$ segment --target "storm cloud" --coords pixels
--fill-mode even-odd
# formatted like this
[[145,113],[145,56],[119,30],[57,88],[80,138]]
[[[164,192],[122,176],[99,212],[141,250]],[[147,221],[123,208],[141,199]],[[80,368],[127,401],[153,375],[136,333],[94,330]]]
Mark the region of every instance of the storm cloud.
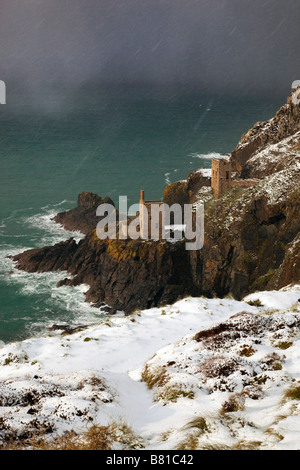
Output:
[[300,78],[299,46],[300,42],[300,0],[43,0],[0,0],[0,80],[23,83],[33,87],[42,85],[59,86],[75,88],[85,83],[140,84],[155,86],[180,86],[227,93],[233,90],[240,93],[272,91],[287,92],[292,82]]

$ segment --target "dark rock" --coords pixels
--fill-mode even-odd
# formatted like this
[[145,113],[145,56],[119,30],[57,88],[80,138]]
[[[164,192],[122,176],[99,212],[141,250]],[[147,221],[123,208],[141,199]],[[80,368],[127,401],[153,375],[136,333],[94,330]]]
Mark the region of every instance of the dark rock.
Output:
[[48,331],[61,331],[65,334],[72,334],[77,332],[87,327],[87,325],[73,326],[73,327],[69,325],[59,325],[55,324],[48,328]]
[[73,238],[66,241],[61,242],[53,246],[28,250],[22,254],[11,257],[12,260],[16,262],[16,268],[22,270],[29,272],[38,272],[61,271],[67,270],[69,263],[77,249],[77,244]]
[[79,194],[78,199],[77,207],[80,208],[90,209],[99,206],[102,202],[102,198],[96,194],[93,193],[83,192]]
[[204,187],[210,187],[211,185],[211,177],[206,175],[203,170],[199,170],[192,172],[188,175],[187,182],[187,188],[189,195],[189,201],[191,204],[194,203],[200,190]]
[[197,198],[197,195],[202,187],[211,187],[211,177],[206,175],[202,170],[197,170],[192,172],[188,175],[187,180],[180,181],[172,183],[167,186],[164,191],[163,200],[164,203],[170,206],[174,204],[180,204],[183,208],[184,204],[193,204]]
[[97,224],[101,219],[101,217],[97,217],[96,214],[97,207],[102,204],[110,204],[114,206],[114,202],[109,198],[107,197],[103,199],[99,196],[92,193],[84,192],[78,195],[78,203],[77,207],[65,212],[59,213],[53,218],[53,220],[63,226],[66,230],[73,231],[77,231],[86,234],[96,228]]
[[174,204],[180,204],[183,208],[184,204],[189,204],[189,199],[188,186],[186,181],[177,181],[179,182],[172,183],[167,186],[164,191],[163,200],[164,203],[170,206]]
[[34,250],[30,250],[20,255],[13,257],[17,268],[30,272],[36,272],[66,269],[73,277],[59,281],[58,286],[67,285],[72,286],[84,283],[91,286],[86,295],[86,300],[99,307],[108,306],[107,311],[112,314],[119,310],[129,314],[136,309],[148,308],[173,302],[187,294],[191,293],[191,274],[188,259],[188,253],[184,248],[184,243],[170,244],[164,241],[152,242],[146,242],[138,240],[99,240],[94,230],[77,244],[72,240],[50,247]]

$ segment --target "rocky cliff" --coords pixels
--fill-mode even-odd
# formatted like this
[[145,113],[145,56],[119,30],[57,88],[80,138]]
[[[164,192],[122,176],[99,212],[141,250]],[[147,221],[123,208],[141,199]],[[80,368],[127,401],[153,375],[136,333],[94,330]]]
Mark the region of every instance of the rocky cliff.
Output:
[[187,179],[168,186],[164,193],[164,202],[172,204],[177,202],[181,204],[205,202],[205,242],[202,251],[186,252],[184,241],[172,244],[165,241],[117,240],[98,240],[95,231],[95,205],[103,199],[87,193],[81,194],[78,207],[66,214],[57,216],[56,221],[71,229],[81,230],[87,235],[78,244],[72,239],[54,246],[31,250],[14,257],[17,268],[31,272],[39,272],[59,270],[67,271],[69,275],[60,285],[88,284],[90,288],[86,295],[88,301],[99,307],[104,305],[110,313],[119,310],[129,313],[138,308],[147,308],[171,303],[186,295],[224,296],[230,294],[239,299],[247,293],[262,289],[277,289],[300,281],[300,213],[299,209],[300,195],[300,105],[295,105],[289,97],[288,103],[267,123],[257,125],[244,136],[232,154],[235,169],[248,176],[259,179],[259,183],[252,187],[233,187],[219,200],[213,199],[210,187],[210,175],[202,171],[193,172]]
[[200,169],[189,173],[189,174],[186,180],[184,180],[172,183],[167,186],[164,191],[163,200],[164,203],[170,206],[176,203],[180,204],[182,206],[185,204],[192,204],[198,200],[200,196],[201,192],[205,191],[210,192],[211,184],[211,170],[206,170]]
[[199,293],[193,290],[192,275],[189,263],[188,253],[183,242],[172,244],[162,241],[155,241],[146,242],[138,240],[98,240],[95,229],[77,244],[73,239],[51,246],[27,251],[13,258],[18,269],[31,272],[68,271],[70,276],[59,282],[58,287],[65,285],[72,286],[82,284],[87,284],[91,287],[86,294],[86,300],[110,313],[114,313],[118,310],[130,313],[135,310],[172,303],[186,295]]
[[[253,173],[260,176],[260,182],[256,186],[248,188],[231,188],[221,199],[208,201],[205,205],[205,245],[203,250],[191,254],[191,262],[194,266],[194,281],[206,295],[214,291],[219,297],[232,292],[238,299],[248,292],[264,289],[277,289],[300,280],[300,252],[299,248],[300,216],[299,206],[300,198],[300,152],[295,152],[295,141],[300,142],[300,132],[291,139],[287,139],[281,143],[282,156],[286,159],[286,166],[274,160],[273,147],[269,147],[250,161]],[[268,176],[262,178],[264,170]]]
[[207,295],[213,292],[220,296],[232,293],[235,297],[240,298],[247,293],[262,289],[278,289],[300,280],[300,212],[299,208],[300,198],[300,104],[294,104],[295,90],[271,121],[257,124],[243,136],[241,141],[233,151],[231,156],[234,169],[239,172],[242,178],[257,178],[259,183],[252,187],[233,187],[220,199],[216,201],[212,199],[205,203],[205,246],[201,252],[191,253],[191,264],[193,265],[194,283]]
[[233,151],[232,156],[233,170],[243,177],[248,177],[248,170],[247,163],[249,159],[269,145],[278,143],[288,137],[293,135],[300,130],[300,108],[299,104],[300,86],[298,89],[294,89],[289,97],[288,96],[287,102],[276,114],[270,121],[256,123],[247,133],[243,134],[240,141]]

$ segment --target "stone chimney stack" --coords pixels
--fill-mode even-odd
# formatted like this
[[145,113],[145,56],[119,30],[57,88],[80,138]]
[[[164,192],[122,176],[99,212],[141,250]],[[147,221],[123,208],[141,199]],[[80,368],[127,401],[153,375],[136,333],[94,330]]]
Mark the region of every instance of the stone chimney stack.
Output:
[[144,190],[141,190],[140,193],[140,204],[144,204],[145,203],[144,194]]

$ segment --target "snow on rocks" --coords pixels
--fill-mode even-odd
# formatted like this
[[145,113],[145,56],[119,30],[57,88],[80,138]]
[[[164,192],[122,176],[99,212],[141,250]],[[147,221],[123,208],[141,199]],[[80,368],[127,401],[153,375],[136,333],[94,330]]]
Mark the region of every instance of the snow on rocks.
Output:
[[257,306],[261,306],[263,310],[269,309],[273,309],[284,310],[290,308],[299,301],[300,288],[300,284],[294,286],[292,291],[290,287],[284,288],[279,291],[271,291],[259,292],[250,294],[244,298],[244,302],[252,303]]
[[[227,448],[253,448],[279,448],[283,447],[298,448],[297,440],[300,430],[299,409],[299,398],[289,401],[284,405],[286,409],[282,411],[284,391],[294,387],[300,392],[299,372],[300,319],[299,288],[295,286],[293,291],[289,289],[278,292],[257,294],[257,299],[265,302],[266,306],[261,303],[257,313],[242,312],[213,327],[185,337],[176,344],[169,345],[158,351],[146,365],[142,374],[153,393],[154,400],[168,404],[181,402],[181,406],[186,406],[186,416],[191,435],[185,437],[181,443],[184,449],[194,443],[195,448]],[[192,411],[205,422],[206,431],[200,430],[194,425]],[[271,311],[270,306],[276,304],[276,311]],[[279,420],[281,424],[280,433],[277,429]],[[246,300],[253,304],[251,295]],[[256,415],[254,410],[258,410],[261,415]],[[223,436],[216,439],[218,432]],[[194,404],[187,406],[187,400]],[[176,436],[177,430],[170,433]],[[293,430],[289,424],[294,423]]]
[[264,149],[256,154],[248,160],[247,164],[252,170],[252,175],[255,176],[255,175],[259,176],[269,174],[269,175],[285,168],[297,166],[300,161],[299,144],[300,146],[300,132],[298,132],[293,135],[275,144],[269,145]]
[[[127,424],[139,438],[139,445],[148,449],[211,448],[227,447],[298,448],[296,437],[300,430],[299,419],[299,400],[283,395],[292,387],[298,387],[300,376],[299,363],[300,285],[277,292],[252,294],[241,302],[230,299],[186,298],[169,306],[136,312],[127,318],[120,314],[71,334],[52,332],[47,336],[3,345],[0,350],[0,436],[2,443],[11,438],[23,440],[35,431],[44,430],[48,439],[71,430],[79,432],[94,424],[105,426],[113,422],[121,421]],[[271,310],[276,304],[276,311]]]

